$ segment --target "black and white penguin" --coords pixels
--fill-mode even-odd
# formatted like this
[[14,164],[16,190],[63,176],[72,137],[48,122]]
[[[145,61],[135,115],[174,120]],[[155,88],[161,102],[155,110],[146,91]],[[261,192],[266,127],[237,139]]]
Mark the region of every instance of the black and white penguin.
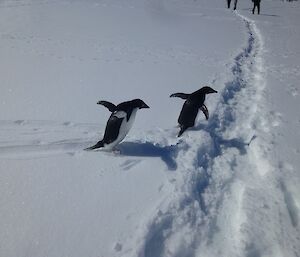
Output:
[[116,106],[116,105],[107,101],[100,101],[96,104],[104,105],[108,110],[112,112],[112,113],[107,122],[103,139],[93,146],[85,149],[86,150],[91,150],[99,148],[102,148],[106,150],[111,150],[125,138],[132,126],[135,119],[136,113],[138,109],[149,108],[149,107],[145,102],[140,99],[134,99],[134,100],[123,102]]
[[180,126],[180,130],[178,136],[179,138],[187,128],[192,127],[194,126],[196,117],[197,117],[198,112],[199,108],[204,114],[207,120],[209,117],[209,113],[207,108],[205,104],[204,103],[206,94],[214,93],[218,92],[210,87],[205,86],[198,90],[190,94],[182,93],[175,93],[169,96],[172,97],[178,97],[183,99],[186,100],[183,106],[178,119],[178,122]]

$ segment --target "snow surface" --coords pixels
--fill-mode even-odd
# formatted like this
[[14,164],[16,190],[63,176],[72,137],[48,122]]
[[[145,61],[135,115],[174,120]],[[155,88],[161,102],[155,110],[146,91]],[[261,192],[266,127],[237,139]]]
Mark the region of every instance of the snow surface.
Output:
[[[232,257],[300,257],[300,208],[300,116],[299,112],[300,50],[300,3],[262,0],[261,15],[251,15],[251,1],[239,0],[237,12],[225,8],[225,1],[208,0],[1,0],[0,5],[0,73],[0,256],[7,257],[101,257],[115,256],[134,257],[213,257],[217,256]],[[100,152],[86,152],[81,150],[95,143],[102,137],[109,112],[95,103],[99,100],[106,100],[116,103],[141,97],[151,108],[138,111],[134,126],[120,146],[120,154]],[[178,139],[177,119],[183,100],[169,98],[170,93],[194,91],[207,84],[217,90],[218,94],[208,95],[206,103],[211,117],[207,122],[201,112],[196,127],[187,131]]]

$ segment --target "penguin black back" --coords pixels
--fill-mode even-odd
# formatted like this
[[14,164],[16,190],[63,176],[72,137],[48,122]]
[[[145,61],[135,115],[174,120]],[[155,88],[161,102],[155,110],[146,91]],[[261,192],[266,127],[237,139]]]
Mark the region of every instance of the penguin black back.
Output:
[[145,102],[140,99],[135,99],[133,100],[121,103],[120,104],[116,106],[115,111],[122,111],[126,112],[126,115],[127,121],[129,120],[133,110],[137,108],[140,109],[145,108],[149,108],[149,107]]

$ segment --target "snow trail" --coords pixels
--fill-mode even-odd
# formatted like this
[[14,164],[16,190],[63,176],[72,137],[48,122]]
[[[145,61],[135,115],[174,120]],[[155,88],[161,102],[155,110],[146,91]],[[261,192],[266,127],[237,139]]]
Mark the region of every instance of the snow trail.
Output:
[[[140,247],[135,256],[139,257],[162,256],[196,256],[206,254],[205,256],[216,256],[221,253],[225,256],[255,256],[260,256],[262,248],[247,232],[247,226],[254,225],[247,223],[247,209],[245,205],[245,201],[251,200],[251,191],[256,187],[263,188],[264,184],[262,178],[270,171],[271,166],[265,157],[266,153],[266,144],[259,135],[264,116],[261,111],[258,118],[257,111],[260,107],[265,85],[263,78],[263,68],[262,61],[263,41],[255,23],[239,14],[236,14],[244,24],[246,37],[246,45],[235,58],[231,68],[232,80],[226,83],[215,111],[210,119],[208,125],[198,125],[195,130],[191,130],[186,133],[183,140],[178,146],[177,171],[169,177],[174,190],[168,199],[164,199],[155,209],[149,221],[145,223],[139,234],[144,235],[137,240]],[[234,217],[228,216],[228,208],[236,208]],[[249,180],[254,184],[248,189]],[[213,80],[212,85],[221,82]],[[255,206],[248,205],[252,211]]]

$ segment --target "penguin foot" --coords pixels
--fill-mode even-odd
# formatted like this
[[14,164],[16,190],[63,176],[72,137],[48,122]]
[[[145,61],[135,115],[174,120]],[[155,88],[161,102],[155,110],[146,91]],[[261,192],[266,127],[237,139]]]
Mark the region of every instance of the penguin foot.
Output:
[[121,150],[118,148],[113,148],[112,151],[112,153],[120,155],[121,154]]

